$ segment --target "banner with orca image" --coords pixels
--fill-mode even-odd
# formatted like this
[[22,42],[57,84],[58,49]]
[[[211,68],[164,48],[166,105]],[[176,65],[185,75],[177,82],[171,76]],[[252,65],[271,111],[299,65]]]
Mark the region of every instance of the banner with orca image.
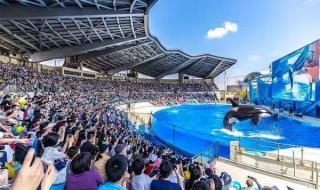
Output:
[[315,101],[316,92],[316,81],[319,80],[319,63],[320,39],[298,50],[293,52],[286,56],[277,60],[272,63],[272,98],[275,99],[291,100],[296,101]]

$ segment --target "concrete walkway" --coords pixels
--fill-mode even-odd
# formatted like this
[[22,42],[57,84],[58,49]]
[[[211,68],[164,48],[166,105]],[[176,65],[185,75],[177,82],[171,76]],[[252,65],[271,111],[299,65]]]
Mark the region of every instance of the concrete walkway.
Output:
[[216,166],[216,170],[218,175],[222,172],[226,171],[232,176],[233,180],[240,182],[242,186],[244,186],[247,179],[248,179],[247,176],[251,176],[256,178],[260,182],[262,186],[269,186],[271,187],[275,185],[276,186],[281,190],[287,190],[287,186],[288,186],[296,190],[308,190],[315,189],[311,187],[307,187],[307,185],[299,183],[298,181],[296,182],[284,178],[282,179],[264,174],[262,174],[259,172],[252,170],[249,168],[245,169],[241,167],[231,164],[226,163],[222,161],[217,161]]

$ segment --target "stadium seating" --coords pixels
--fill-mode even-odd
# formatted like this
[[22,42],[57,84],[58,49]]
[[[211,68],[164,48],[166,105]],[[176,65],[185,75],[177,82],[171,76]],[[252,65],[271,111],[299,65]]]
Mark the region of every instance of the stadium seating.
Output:
[[[126,189],[138,190],[177,189],[195,190],[232,189],[230,188],[241,189],[241,184],[234,182],[229,174],[224,171],[221,175],[215,174],[213,164],[202,165],[198,163],[194,163],[185,155],[172,150],[164,144],[158,143],[132,129],[134,124],[129,121],[127,113],[118,110],[115,105],[131,102],[149,101],[157,105],[169,105],[188,102],[192,100],[196,102],[214,102],[214,96],[208,93],[216,88],[215,84],[210,85],[201,83],[189,84],[168,84],[157,82],[145,82],[135,83],[123,81],[113,81],[109,79],[87,79],[64,77],[55,72],[39,73],[18,65],[0,64],[0,78],[3,82],[3,89],[12,86],[18,86],[17,91],[22,92],[32,92],[36,94],[31,98],[24,94],[1,93],[0,98],[0,143],[5,153],[1,161],[8,166],[2,170],[9,171],[11,189],[16,190],[23,189],[27,190],[36,188],[55,190],[63,189],[74,190],[97,189],[101,190]],[[29,147],[34,148],[34,152],[30,151],[26,157],[20,155],[28,151]],[[19,167],[22,165],[20,171],[14,171],[9,169]],[[8,178],[8,175],[2,172],[0,177]],[[15,126],[22,126],[23,130],[16,130]],[[33,153],[38,157],[32,163]],[[262,189],[271,189],[267,186]],[[4,182],[0,185],[4,185],[8,182]],[[259,183],[254,179],[259,187]]]

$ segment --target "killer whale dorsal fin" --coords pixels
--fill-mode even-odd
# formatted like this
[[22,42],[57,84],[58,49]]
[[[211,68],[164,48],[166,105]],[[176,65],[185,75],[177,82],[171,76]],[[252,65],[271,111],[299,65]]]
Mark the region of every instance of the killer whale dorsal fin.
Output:
[[230,98],[228,98],[228,101],[230,101],[232,105],[232,107],[239,107],[239,104],[235,102],[235,101]]

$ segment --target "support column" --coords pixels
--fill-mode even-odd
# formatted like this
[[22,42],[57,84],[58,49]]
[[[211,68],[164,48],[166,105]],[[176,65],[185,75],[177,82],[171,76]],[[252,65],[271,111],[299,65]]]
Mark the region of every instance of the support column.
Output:
[[138,74],[134,69],[130,69],[127,75],[127,76],[129,80],[133,80],[137,81],[138,75]]
[[83,70],[83,65],[82,61],[79,65],[79,68],[82,72]]
[[227,88],[227,81],[226,68],[224,71],[224,101],[226,102]]
[[180,83],[184,83],[184,74],[180,73],[178,75],[178,79]]
[[40,63],[36,63],[37,68],[37,72],[41,72],[42,70],[42,65]]

